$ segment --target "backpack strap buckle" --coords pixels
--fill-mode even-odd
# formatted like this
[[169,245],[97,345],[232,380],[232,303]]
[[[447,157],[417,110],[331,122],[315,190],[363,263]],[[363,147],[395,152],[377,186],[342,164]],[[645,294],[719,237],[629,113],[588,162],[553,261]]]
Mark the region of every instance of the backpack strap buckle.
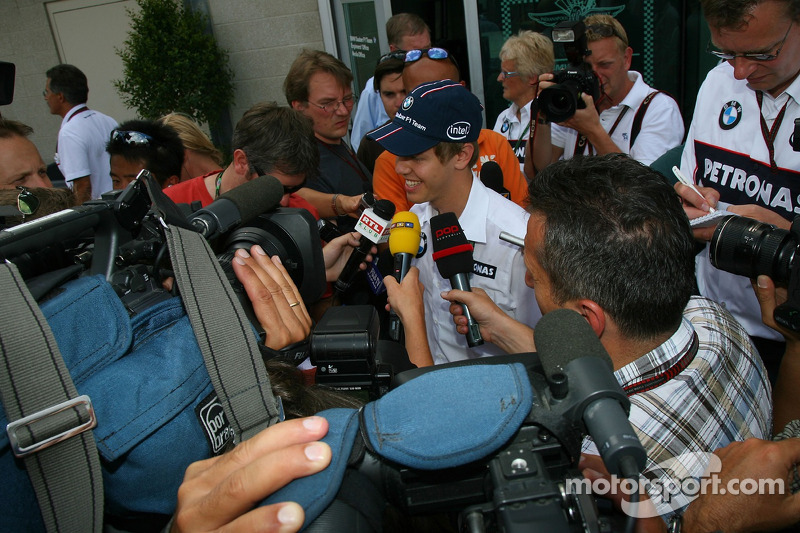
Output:
[[[90,397],[86,395],[82,395],[39,411],[33,414],[9,423],[6,429],[12,451],[16,457],[22,458],[87,431],[97,426],[97,421]],[[32,428],[33,424],[42,424],[47,435],[53,431],[59,432],[42,439],[35,439],[28,445],[21,445],[18,433],[22,428],[26,428],[29,435],[34,435]],[[69,423],[62,415],[60,419],[46,420],[72,409],[78,417],[71,416]],[[40,434],[44,432],[40,430]]]

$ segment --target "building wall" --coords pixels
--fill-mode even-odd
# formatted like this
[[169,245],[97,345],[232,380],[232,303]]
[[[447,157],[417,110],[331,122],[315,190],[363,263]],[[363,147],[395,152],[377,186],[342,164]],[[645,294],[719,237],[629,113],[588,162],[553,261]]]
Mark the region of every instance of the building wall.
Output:
[[0,108],[3,117],[21,121],[31,126],[35,130],[32,138],[46,163],[52,162],[61,118],[50,114],[42,94],[46,81],[45,72],[51,67],[60,62],[44,5],[44,0],[0,0],[0,60],[11,62],[16,65],[16,79],[14,100],[11,105]]
[[[303,47],[324,49],[318,2],[313,0],[207,0],[213,31],[221,47],[228,50],[231,68],[234,72],[235,101],[229,112],[234,124],[248,108],[259,101],[273,100],[286,105],[282,90],[282,83],[291,63]],[[0,60],[15,63],[17,71],[14,100],[11,105],[0,108],[3,117],[22,121],[34,128],[33,140],[46,163],[52,162],[61,118],[50,114],[42,96],[46,80],[45,71],[60,61],[47,13],[44,0],[0,0]],[[131,117],[114,117],[121,121]],[[94,80],[89,79],[90,90]],[[92,101],[90,91],[89,106]]]
[[266,100],[273,100],[283,105],[287,103],[283,94],[282,86],[286,73],[294,59],[303,48],[324,49],[318,4],[316,0],[208,0],[213,31],[221,47],[228,50],[230,63],[235,75],[235,103],[231,109],[231,116],[234,123],[255,103]]

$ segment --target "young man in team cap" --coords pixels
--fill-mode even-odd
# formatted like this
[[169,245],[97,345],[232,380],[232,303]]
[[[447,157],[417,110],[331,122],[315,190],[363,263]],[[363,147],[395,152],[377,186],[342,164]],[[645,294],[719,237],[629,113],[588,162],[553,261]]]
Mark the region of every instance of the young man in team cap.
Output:
[[[499,239],[501,231],[524,236],[528,217],[524,209],[484,186],[471,170],[478,156],[477,139],[482,126],[482,107],[478,99],[458,82],[443,80],[420,85],[408,95],[392,121],[367,135],[396,156],[395,169],[405,180],[407,199],[415,204],[410,210],[419,217],[421,228],[420,252],[415,262],[424,293],[413,282],[417,273],[413,268],[409,275],[411,279],[401,287],[402,295],[388,299],[406,325],[406,342],[408,351],[424,349],[424,342],[418,344],[408,334],[414,330],[412,322],[424,321],[433,362],[437,363],[500,354],[502,350],[488,343],[469,348],[465,337],[456,332],[449,313],[449,303],[441,298],[440,293],[450,289],[450,282],[441,276],[434,262],[432,250],[431,219],[438,214],[450,212],[455,214],[466,237],[474,247],[471,286],[484,290],[499,307],[520,321],[533,326],[540,316],[532,290],[526,286],[523,257],[520,248]],[[396,285],[389,279],[386,287]]]

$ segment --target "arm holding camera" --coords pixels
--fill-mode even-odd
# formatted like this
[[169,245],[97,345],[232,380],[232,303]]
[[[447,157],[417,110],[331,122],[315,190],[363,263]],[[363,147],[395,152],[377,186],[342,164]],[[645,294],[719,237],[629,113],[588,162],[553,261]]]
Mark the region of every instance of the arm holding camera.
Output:
[[232,265],[237,277],[243,284],[259,322],[266,332],[266,345],[270,348],[277,350],[296,342],[306,339],[311,331],[312,321],[297,288],[277,255],[270,258],[259,245],[254,245],[249,253],[243,249],[237,250]]
[[304,511],[297,503],[289,502],[253,508],[263,499],[293,480],[322,471],[330,464],[331,450],[327,444],[318,441],[328,432],[328,423],[323,417],[313,417],[285,421],[270,427],[221,456],[193,463],[187,468],[183,482],[178,490],[177,508],[171,527],[172,533],[220,530],[230,531],[291,532],[298,531],[304,522]]
[[775,308],[787,299],[787,288],[777,288],[771,278],[761,274],[753,284],[754,291],[761,307],[762,319],[766,325],[780,332],[786,340],[786,348],[780,366],[773,393],[773,433],[779,433],[789,421],[800,418],[800,405],[797,401],[796,390],[800,380],[800,333],[792,331],[777,324],[773,317]]

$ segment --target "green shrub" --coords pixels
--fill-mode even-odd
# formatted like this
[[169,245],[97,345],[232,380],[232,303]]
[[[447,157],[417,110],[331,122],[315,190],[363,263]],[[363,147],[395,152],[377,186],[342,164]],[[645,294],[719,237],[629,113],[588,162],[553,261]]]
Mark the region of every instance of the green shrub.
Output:
[[125,104],[136,109],[141,117],[152,119],[173,111],[180,111],[215,126],[221,113],[233,100],[233,73],[228,64],[227,52],[219,48],[213,35],[206,33],[207,19],[204,15],[187,9],[173,0],[137,0],[139,12],[128,11],[131,21],[131,29],[123,49],[115,50],[123,62],[123,79],[113,81]]

